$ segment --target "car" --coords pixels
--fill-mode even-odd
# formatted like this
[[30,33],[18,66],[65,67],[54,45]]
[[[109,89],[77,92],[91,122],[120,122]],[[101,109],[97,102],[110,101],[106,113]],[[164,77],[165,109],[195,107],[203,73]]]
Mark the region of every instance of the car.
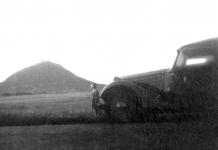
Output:
[[105,102],[102,107],[108,116],[116,120],[124,122],[145,121],[153,120],[164,114],[185,114],[192,115],[197,114],[197,115],[210,112],[213,116],[217,116],[218,107],[218,38],[214,38],[190,44],[183,46],[177,50],[177,56],[171,69],[165,69],[121,77],[116,77],[114,81],[103,88],[100,94],[100,99]]

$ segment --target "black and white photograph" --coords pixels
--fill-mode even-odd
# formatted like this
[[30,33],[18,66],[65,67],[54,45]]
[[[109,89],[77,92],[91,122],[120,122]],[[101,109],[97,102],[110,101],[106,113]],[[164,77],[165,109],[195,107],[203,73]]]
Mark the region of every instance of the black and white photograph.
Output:
[[218,150],[218,1],[213,0],[82,0],[0,0],[0,133],[0,150]]

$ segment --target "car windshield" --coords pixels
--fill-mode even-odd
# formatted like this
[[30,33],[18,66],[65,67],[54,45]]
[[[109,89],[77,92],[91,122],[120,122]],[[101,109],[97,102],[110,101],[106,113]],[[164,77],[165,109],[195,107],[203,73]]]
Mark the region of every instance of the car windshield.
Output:
[[185,61],[185,55],[181,52],[180,52],[177,59],[176,64],[177,67],[180,67],[184,65]]

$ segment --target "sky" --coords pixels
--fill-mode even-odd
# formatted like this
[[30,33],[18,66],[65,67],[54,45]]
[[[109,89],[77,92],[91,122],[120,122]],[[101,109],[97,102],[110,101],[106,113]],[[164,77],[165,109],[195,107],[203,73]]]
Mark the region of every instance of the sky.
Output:
[[210,38],[218,37],[218,0],[112,0],[22,0],[0,0],[0,49],[1,53],[0,64],[0,83],[12,74],[26,67],[45,61],[50,61],[61,65],[75,74],[86,79],[99,83],[103,83],[107,84],[113,81],[114,76],[121,76],[151,71],[171,67],[176,56],[176,50],[183,45]]

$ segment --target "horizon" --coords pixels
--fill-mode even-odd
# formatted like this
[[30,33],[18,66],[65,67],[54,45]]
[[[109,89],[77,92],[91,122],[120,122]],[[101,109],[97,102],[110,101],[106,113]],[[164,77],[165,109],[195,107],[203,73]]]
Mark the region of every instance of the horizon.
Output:
[[88,80],[103,84],[107,84],[113,81],[114,76],[123,76],[157,70],[167,68],[171,68],[176,57],[177,50],[184,45],[211,38],[218,37],[218,32],[217,28],[218,24],[218,1],[213,0],[207,1],[187,1],[172,0],[160,1],[156,0],[152,1],[128,1],[120,0],[104,1],[96,0],[90,1],[86,0],[78,1],[68,0],[64,1],[56,0],[40,0],[36,1],[30,0],[23,0],[19,1],[12,0],[0,2],[0,46],[2,57],[0,60],[0,82],[4,81],[11,75],[22,69],[44,61],[49,61],[60,65],[78,76]]

